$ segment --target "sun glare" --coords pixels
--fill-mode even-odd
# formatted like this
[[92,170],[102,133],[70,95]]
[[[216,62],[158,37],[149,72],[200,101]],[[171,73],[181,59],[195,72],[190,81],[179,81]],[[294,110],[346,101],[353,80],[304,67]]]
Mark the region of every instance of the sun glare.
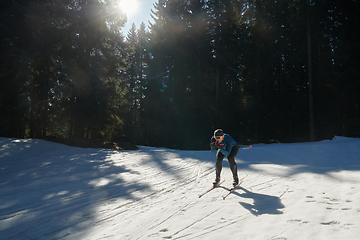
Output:
[[138,3],[137,0],[120,0],[119,5],[120,8],[122,12],[123,12],[129,17],[133,15],[136,11],[138,7]]

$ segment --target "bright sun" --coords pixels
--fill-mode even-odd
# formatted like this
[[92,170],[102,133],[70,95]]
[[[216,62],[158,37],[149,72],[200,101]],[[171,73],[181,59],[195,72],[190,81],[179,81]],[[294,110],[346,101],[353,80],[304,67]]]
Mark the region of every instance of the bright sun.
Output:
[[138,5],[137,0],[120,0],[119,5],[120,8],[122,12],[123,12],[129,17],[135,13],[138,7]]

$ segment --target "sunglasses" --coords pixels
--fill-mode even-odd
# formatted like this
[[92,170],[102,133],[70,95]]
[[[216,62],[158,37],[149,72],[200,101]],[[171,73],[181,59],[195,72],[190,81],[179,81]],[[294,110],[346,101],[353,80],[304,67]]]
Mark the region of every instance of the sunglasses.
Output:
[[213,138],[217,139],[221,139],[223,137],[221,136],[216,136]]

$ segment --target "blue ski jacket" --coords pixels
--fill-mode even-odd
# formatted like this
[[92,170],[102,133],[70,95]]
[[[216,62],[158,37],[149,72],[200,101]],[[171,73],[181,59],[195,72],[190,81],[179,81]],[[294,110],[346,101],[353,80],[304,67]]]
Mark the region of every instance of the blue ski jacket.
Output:
[[[224,134],[224,138],[222,142],[220,144],[221,147],[220,152],[226,156],[227,157],[230,153],[233,147],[237,145],[236,141],[229,135],[228,134]],[[210,147],[212,143],[216,142],[216,140],[213,135],[210,141]],[[218,150],[211,149],[211,152],[216,154]]]

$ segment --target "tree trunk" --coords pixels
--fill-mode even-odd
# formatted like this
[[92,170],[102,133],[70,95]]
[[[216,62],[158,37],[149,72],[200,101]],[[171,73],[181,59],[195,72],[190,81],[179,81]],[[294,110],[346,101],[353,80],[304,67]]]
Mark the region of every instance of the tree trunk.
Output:
[[310,0],[309,3],[309,8],[307,16],[307,35],[308,55],[308,70],[309,90],[309,115],[310,135],[310,141],[315,141],[315,133],[314,118],[313,99],[313,88],[312,69],[312,61],[311,42],[311,31],[310,12]]

